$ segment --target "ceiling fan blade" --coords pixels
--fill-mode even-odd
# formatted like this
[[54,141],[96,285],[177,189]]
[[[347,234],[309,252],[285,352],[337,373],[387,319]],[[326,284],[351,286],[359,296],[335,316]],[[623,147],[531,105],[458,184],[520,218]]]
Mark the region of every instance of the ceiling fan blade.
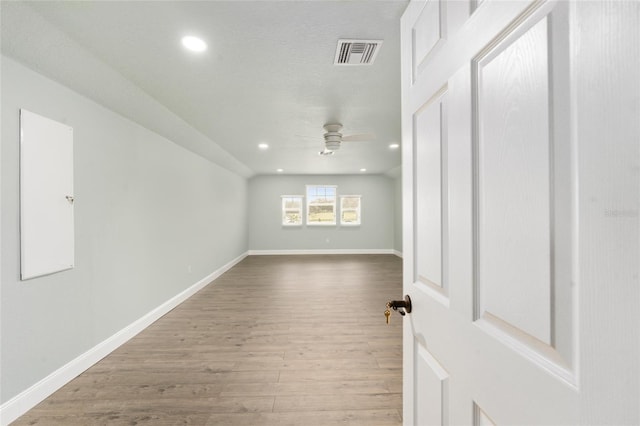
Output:
[[365,133],[363,134],[347,135],[342,137],[342,141],[346,142],[359,141],[372,141],[376,139],[376,138],[375,134],[371,133]]

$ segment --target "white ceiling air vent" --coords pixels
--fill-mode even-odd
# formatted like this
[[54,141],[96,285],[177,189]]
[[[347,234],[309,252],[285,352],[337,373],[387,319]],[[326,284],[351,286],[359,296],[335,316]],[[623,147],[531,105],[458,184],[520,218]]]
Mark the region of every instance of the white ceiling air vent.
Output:
[[334,62],[335,65],[369,65],[373,63],[381,47],[383,40],[365,40],[339,39]]

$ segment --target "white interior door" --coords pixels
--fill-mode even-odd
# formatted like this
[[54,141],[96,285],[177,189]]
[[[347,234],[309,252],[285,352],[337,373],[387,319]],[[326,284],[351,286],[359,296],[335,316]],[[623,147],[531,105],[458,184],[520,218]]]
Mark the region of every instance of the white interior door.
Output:
[[[638,245],[639,158],[638,135],[638,68],[638,4],[634,2],[480,1],[411,1],[402,19],[404,290],[412,299],[412,312],[404,319],[404,424],[409,425],[462,424],[514,424],[640,423]],[[610,249],[626,254],[613,265]],[[626,218],[612,223],[613,215]]]

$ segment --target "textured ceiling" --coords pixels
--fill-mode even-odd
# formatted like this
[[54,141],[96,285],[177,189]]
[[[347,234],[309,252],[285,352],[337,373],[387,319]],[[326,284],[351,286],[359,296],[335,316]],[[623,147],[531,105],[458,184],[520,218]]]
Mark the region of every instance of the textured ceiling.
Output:
[[[407,1],[316,1],[238,1],[22,2],[2,2],[2,51],[44,74],[164,135],[198,153],[245,175],[274,173],[280,167],[287,173],[328,174],[352,174],[365,167],[369,173],[387,173],[400,166],[400,151],[388,149],[389,143],[400,142],[400,60],[399,20]],[[337,41],[342,38],[381,39],[385,42],[372,66],[334,66],[333,62]],[[374,133],[377,139],[367,142],[343,142],[341,149],[329,157],[321,157],[323,125],[328,122],[343,123],[343,134]],[[185,34],[197,34],[210,45],[204,54],[196,55],[181,48],[180,39]],[[269,143],[267,151],[258,150],[257,143]]]

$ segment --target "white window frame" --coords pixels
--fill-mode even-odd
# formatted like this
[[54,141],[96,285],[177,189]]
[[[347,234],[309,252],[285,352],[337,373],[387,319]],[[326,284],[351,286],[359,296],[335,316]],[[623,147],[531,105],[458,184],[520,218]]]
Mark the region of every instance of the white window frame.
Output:
[[[306,222],[307,226],[337,226],[337,214],[338,216],[337,207],[337,185],[325,185],[319,184],[317,185],[306,185]],[[324,222],[310,221],[309,216],[311,211],[312,201],[312,197],[309,196],[309,190],[316,187],[333,188],[334,190],[333,201],[331,202],[320,204],[326,206],[333,206],[333,221]]]
[[[340,222],[341,226],[357,226],[361,225],[362,219],[361,213],[362,207],[362,195],[340,195]],[[357,215],[357,222],[345,222],[343,219],[343,213],[346,211],[355,211]],[[346,198],[358,198],[358,206],[355,208],[345,208],[343,203]]]
[[[302,195],[281,195],[281,222],[282,226],[302,226],[303,224],[304,196]],[[299,209],[299,221],[296,223],[290,223],[286,222],[286,215],[288,210],[294,211]],[[291,200],[294,199],[299,199],[300,205],[300,209],[290,208],[286,208],[286,204],[287,200]]]

